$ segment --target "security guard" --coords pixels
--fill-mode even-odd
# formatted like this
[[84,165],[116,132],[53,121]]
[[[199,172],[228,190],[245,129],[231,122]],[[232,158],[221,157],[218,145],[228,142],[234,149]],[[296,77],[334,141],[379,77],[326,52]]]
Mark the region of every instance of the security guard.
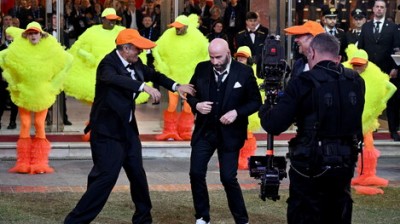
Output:
[[[325,7],[323,10],[323,21],[325,32],[337,38],[341,44],[341,47],[343,44],[341,43],[343,43],[345,36],[345,31],[337,26],[338,18],[338,11],[334,8],[329,8]],[[346,58],[345,49],[342,47],[340,49],[340,55],[342,56],[343,62]]]
[[354,28],[351,30],[346,32],[345,36],[345,40],[343,44],[346,48],[348,45],[349,44],[353,44],[357,45],[359,36],[360,36],[361,30],[362,25],[365,24],[366,20],[366,14],[362,9],[358,8],[355,8],[351,13],[352,18],[353,16],[353,22],[352,20],[353,26]]
[[262,127],[269,133],[277,136],[295,122],[298,128],[296,137],[290,140],[288,156],[291,164],[289,172],[290,181],[287,216],[288,223],[328,224],[351,223],[352,205],[350,186],[359,150],[357,146],[358,140],[362,138],[362,114],[364,102],[364,82],[356,72],[345,68],[340,64],[339,43],[335,37],[325,33],[321,33],[314,37],[310,45],[308,56],[308,60],[311,70],[302,73],[291,81],[286,88],[283,95],[273,107],[267,103],[261,107],[259,113]]

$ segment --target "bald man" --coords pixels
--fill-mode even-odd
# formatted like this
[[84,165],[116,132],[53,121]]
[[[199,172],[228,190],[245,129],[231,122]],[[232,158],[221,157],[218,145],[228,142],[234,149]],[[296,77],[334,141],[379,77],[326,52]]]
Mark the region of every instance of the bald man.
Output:
[[196,91],[196,96],[188,96],[187,100],[193,112],[196,116],[195,126],[191,141],[192,147],[190,169],[190,179],[195,210],[196,224],[210,223],[210,210],[206,180],[207,166],[212,155],[217,151],[219,163],[220,177],[226,193],[229,207],[236,224],[248,223],[248,217],[240,186],[236,178],[237,174],[239,152],[247,137],[248,116],[257,111],[261,104],[261,97],[252,68],[236,61],[232,60],[228,43],[219,37],[210,42],[209,49],[210,60],[198,64],[189,84],[194,84]]

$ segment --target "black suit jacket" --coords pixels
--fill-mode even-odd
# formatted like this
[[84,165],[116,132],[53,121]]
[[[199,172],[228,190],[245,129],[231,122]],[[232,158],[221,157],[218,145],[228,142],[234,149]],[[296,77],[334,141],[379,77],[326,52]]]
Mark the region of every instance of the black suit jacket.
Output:
[[374,28],[373,19],[363,25],[359,39],[358,46],[360,49],[364,49],[368,54],[369,60],[373,62],[383,71],[388,74],[390,73],[391,69],[396,68],[396,66],[391,56],[394,50],[394,48],[399,47],[400,39],[397,28],[395,24],[389,21],[385,20],[382,27],[381,32],[378,38],[379,39],[375,39],[373,32]]
[[[261,96],[251,67],[240,63],[236,61],[232,61],[223,102],[222,105],[221,116],[231,110],[235,109],[238,114],[237,118],[232,124],[226,125],[221,124],[222,141],[226,149],[240,150],[247,136],[248,116],[257,111],[261,105]],[[192,112],[196,115],[195,126],[191,142],[192,145],[196,143],[199,139],[203,137],[207,131],[206,126],[208,120],[214,118],[209,114],[200,114],[196,109],[196,104],[205,101],[210,101],[210,88],[212,80],[215,80],[215,76],[213,70],[213,66],[209,61],[199,63],[196,67],[195,72],[190,82],[195,86],[196,92],[196,96],[189,96],[187,101],[192,108]]]
[[[164,75],[152,69],[145,65],[139,60],[134,66],[135,76],[137,80],[133,80],[117,54],[115,50],[104,57],[97,69],[96,77],[95,98],[91,109],[89,127],[84,131],[91,130],[106,136],[117,139],[124,139],[129,138],[127,129],[133,127],[136,134],[139,134],[135,117],[135,104],[132,93],[136,93],[136,97],[140,94],[139,87],[145,82],[151,81],[160,85],[171,91],[174,81],[168,78]],[[132,118],[131,122],[128,121],[132,112]]]
[[267,38],[268,34],[269,33],[264,31],[266,30],[258,29],[255,32],[255,37],[254,44],[251,39],[250,34],[247,29],[246,29],[237,33],[236,38],[236,49],[242,46],[248,46],[251,50],[253,62],[257,65],[257,73],[258,73],[260,69],[261,57],[266,38]]

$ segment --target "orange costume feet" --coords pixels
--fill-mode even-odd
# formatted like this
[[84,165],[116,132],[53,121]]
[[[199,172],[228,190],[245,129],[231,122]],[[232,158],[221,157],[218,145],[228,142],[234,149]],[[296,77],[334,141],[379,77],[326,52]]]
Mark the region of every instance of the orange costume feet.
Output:
[[192,130],[194,123],[194,115],[191,113],[190,113],[183,111],[180,115],[177,128],[178,133],[181,139],[186,140],[191,140],[192,134]]
[[364,135],[364,147],[363,154],[359,155],[357,170],[358,176],[352,179],[351,183],[358,194],[374,195],[375,194],[383,194],[383,190],[375,187],[384,187],[388,186],[388,180],[377,176],[376,175],[377,162],[380,152],[374,147],[373,142],[372,132],[371,132]]
[[35,137],[32,142],[32,149],[31,153],[32,157],[31,164],[31,169],[30,173],[32,174],[53,173],[54,169],[50,167],[48,163],[49,163],[48,159],[51,147],[50,143],[47,139]]
[[251,132],[248,132],[247,136],[247,140],[246,140],[244,145],[240,150],[238,165],[238,169],[243,170],[247,170],[248,168],[248,163],[249,157],[255,155],[255,152],[257,148],[256,138],[254,136]]
[[179,135],[177,129],[177,124],[179,115],[176,111],[172,112],[170,112],[166,110],[165,112],[164,110],[164,124],[163,133],[159,135],[156,136],[156,139],[159,140],[176,140],[181,141],[182,139]]
[[13,168],[9,169],[9,172],[16,173],[29,173],[31,168],[31,148],[32,142],[31,138],[19,138],[17,142],[17,160],[16,164]]

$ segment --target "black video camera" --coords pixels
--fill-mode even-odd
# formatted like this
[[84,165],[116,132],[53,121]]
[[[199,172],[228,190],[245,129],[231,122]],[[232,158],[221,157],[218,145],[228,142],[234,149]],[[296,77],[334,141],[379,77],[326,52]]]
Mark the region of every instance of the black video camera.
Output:
[[261,69],[259,74],[258,72],[258,77],[264,80],[260,87],[261,90],[265,91],[265,95],[267,96],[267,99],[271,105],[276,104],[276,100],[278,97],[284,86],[284,82],[286,77],[290,72],[290,68],[285,60],[285,54],[284,49],[280,42],[279,37],[271,35],[265,41],[262,53],[261,64]]
[[268,155],[266,156],[251,156],[249,159],[249,167],[250,177],[254,177],[256,179],[260,179],[261,183],[260,184],[260,192],[259,197],[264,201],[266,201],[266,198],[275,201],[280,199],[279,190],[280,182],[282,179],[287,177],[286,167],[287,163],[285,157],[281,156],[276,157],[272,155]]

